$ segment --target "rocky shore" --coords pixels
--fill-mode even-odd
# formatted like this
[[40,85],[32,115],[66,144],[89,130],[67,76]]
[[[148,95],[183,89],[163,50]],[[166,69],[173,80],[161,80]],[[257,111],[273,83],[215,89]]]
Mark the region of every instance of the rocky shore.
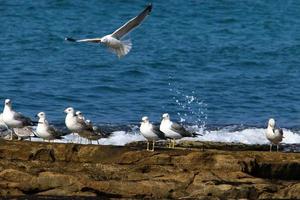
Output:
[[300,154],[296,153],[268,152],[268,146],[252,146],[235,144],[200,142],[183,142],[175,149],[163,148],[164,144],[154,152],[144,151],[145,143],[141,142],[131,144],[124,147],[91,145],[42,143],[38,142],[0,140],[0,193],[1,197],[40,195],[40,198],[47,198],[71,196],[90,197],[137,199],[141,198],[170,199],[235,199],[239,198],[252,199],[287,199],[300,197]]

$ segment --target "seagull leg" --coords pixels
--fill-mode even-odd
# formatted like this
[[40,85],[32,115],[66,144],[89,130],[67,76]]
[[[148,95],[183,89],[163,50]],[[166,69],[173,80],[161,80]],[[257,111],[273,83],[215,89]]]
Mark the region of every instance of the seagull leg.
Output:
[[171,140],[167,139],[166,144],[167,148],[170,148],[169,141]]
[[150,151],[154,152],[155,145],[155,141],[153,140],[152,150]]
[[97,144],[99,145],[99,140],[97,140]]
[[270,152],[272,152],[272,142],[270,145]]
[[149,151],[149,141],[147,139],[147,151]]
[[175,148],[175,139],[173,137],[172,144],[172,148]]
[[13,140],[13,136],[14,130],[12,127],[10,134],[10,140]]
[[279,145],[277,143],[277,153],[279,150]]

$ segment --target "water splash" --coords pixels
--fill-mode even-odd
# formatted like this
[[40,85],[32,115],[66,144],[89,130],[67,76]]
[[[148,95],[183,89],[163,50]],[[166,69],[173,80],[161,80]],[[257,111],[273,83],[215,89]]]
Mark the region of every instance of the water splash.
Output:
[[[177,114],[179,118],[181,123],[186,123],[195,125],[189,127],[191,131],[196,131],[202,133],[204,132],[206,125],[207,117],[208,119],[207,112],[207,104],[201,98],[197,96],[195,91],[191,91],[190,93],[182,88],[180,87],[173,86],[170,81],[168,84],[169,86],[169,91],[171,92],[172,96],[172,100],[176,103],[179,108],[177,112]],[[171,75],[169,78],[172,79]]]

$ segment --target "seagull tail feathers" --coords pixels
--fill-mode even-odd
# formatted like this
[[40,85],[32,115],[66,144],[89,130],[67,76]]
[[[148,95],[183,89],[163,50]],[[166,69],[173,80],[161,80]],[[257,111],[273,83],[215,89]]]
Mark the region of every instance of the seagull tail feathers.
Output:
[[121,40],[121,44],[119,48],[113,49],[114,48],[110,49],[120,58],[128,54],[130,51],[132,47],[132,43],[130,39],[122,41]]

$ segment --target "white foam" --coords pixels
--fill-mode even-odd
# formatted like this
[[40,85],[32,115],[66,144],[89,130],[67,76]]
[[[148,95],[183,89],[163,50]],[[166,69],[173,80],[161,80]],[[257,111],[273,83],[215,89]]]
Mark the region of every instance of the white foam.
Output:
[[137,133],[128,133],[124,131],[115,131],[117,132],[113,132],[113,133],[110,137],[106,138],[101,138],[99,141],[100,144],[105,145],[115,145],[122,146],[129,143],[137,141],[144,141],[145,139],[141,134]]
[[[223,129],[211,131],[204,131],[203,136],[199,136],[195,138],[183,138],[182,140],[204,141],[223,142],[243,143],[246,144],[269,144],[269,141],[267,140],[265,135],[266,129],[260,128],[248,128],[243,130],[235,131],[229,131],[228,128],[223,128]],[[287,144],[291,144],[300,143],[300,137],[299,133],[293,132],[292,131],[287,129],[283,129],[284,134],[284,138],[282,142],[283,143]]]
[[[199,141],[205,141],[237,143],[252,144],[269,144],[269,142],[266,138],[265,133],[266,129],[260,128],[248,128],[241,130],[234,131],[230,128],[226,127],[219,130],[203,130],[203,127],[191,126],[187,128],[193,131],[204,135],[192,138],[183,138],[180,140]],[[111,145],[115,145],[122,146],[132,142],[139,141],[145,141],[145,138],[140,134],[138,130],[134,130],[130,132],[122,131],[116,131],[111,134],[108,138],[102,138],[97,141],[92,141],[92,144]],[[289,144],[295,144],[300,143],[300,135],[298,132],[294,132],[288,129],[283,129],[284,133],[284,137],[282,143]],[[58,139],[53,142],[62,143],[74,143],[89,144],[89,140],[82,138],[81,139],[77,133],[64,136],[63,139],[58,140]],[[32,138],[32,141],[43,141],[42,139],[38,138]]]

